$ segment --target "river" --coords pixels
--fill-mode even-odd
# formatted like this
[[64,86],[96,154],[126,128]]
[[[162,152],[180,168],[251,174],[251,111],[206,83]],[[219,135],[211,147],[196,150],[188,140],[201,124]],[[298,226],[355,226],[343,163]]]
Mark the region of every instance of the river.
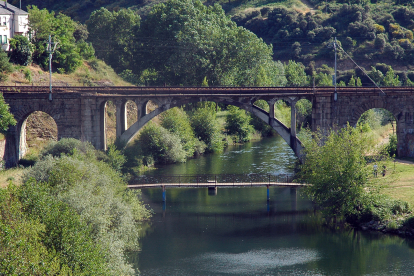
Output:
[[[167,189],[167,203],[162,203],[162,193],[160,189],[143,189],[143,199],[155,212],[149,226],[143,226],[145,234],[141,240],[141,251],[129,253],[130,260],[140,271],[140,275],[279,275],[414,275],[414,241],[386,235],[348,230],[333,230],[322,227],[320,214],[314,211],[312,203],[303,196],[300,189],[270,187],[270,201],[267,202],[266,188],[219,188],[216,195],[209,193],[207,189]],[[240,146],[231,146],[223,154],[213,154],[190,160],[186,163],[171,165],[149,172],[149,174],[187,174],[250,173],[293,174],[296,158],[283,140],[279,136]]]

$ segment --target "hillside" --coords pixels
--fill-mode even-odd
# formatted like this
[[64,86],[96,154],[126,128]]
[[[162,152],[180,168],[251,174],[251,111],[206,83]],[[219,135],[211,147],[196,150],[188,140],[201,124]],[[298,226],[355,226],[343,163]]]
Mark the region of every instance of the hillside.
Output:
[[[349,82],[352,76],[360,77],[363,84],[369,84],[369,80],[356,67],[348,55],[367,71],[371,71],[373,66],[383,77],[388,71],[388,65],[397,71],[401,84],[411,85],[414,80],[414,47],[413,43],[414,19],[414,8],[405,1],[394,2],[390,0],[382,1],[358,1],[346,2],[342,1],[330,2],[315,0],[283,0],[279,1],[263,0],[209,0],[201,2],[208,6],[218,3],[237,25],[242,26],[251,31],[273,47],[273,59],[285,62],[292,60],[298,61],[309,67],[307,74],[322,72],[330,75],[332,72],[334,53],[332,46],[333,39],[337,38],[338,44],[342,50],[338,50],[338,69],[340,73],[339,81]],[[115,12],[123,8],[130,8],[141,16],[141,27],[150,9],[155,5],[166,0],[121,0],[117,1],[101,0],[82,1],[78,0],[68,1],[47,1],[33,0],[30,4],[58,12],[62,12],[68,15],[73,19],[82,23],[86,22],[92,12],[103,7]],[[139,68],[139,59],[135,64],[136,68],[115,64],[119,59],[125,65],[128,60],[124,57],[115,57],[116,62],[109,62],[110,56],[99,49],[97,41],[90,35],[89,40],[98,51],[98,57],[105,60],[120,74],[126,67],[136,74],[143,72],[147,68]],[[131,40],[136,39],[135,45],[145,44],[148,39],[154,49],[163,45],[156,45],[158,38],[148,37],[148,33],[135,32]],[[328,70],[316,70],[325,64],[329,66]],[[18,0],[12,0],[12,4],[17,4]],[[132,48],[125,44],[127,50]]]
[[[52,73],[52,82],[53,86],[124,86],[131,85],[116,74],[112,68],[101,61],[96,59],[92,59],[88,61],[84,61],[82,65],[74,72],[69,74],[62,74],[55,72]],[[14,66],[14,70],[9,75],[6,81],[2,82],[2,85],[11,86],[18,85],[49,86],[49,72],[44,70],[39,66],[35,64],[28,66]]]

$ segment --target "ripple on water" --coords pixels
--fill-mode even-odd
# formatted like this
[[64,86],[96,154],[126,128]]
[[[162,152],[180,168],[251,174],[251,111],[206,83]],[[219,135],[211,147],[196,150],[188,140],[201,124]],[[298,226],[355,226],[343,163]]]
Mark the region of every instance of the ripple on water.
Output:
[[[264,273],[268,273],[278,268],[303,264],[319,260],[320,258],[317,252],[313,250],[292,248],[290,249],[266,250],[255,250],[237,254],[225,253],[208,253],[186,261],[197,263],[202,270],[220,274],[247,275],[259,275]],[[300,275],[295,273],[289,275]],[[317,274],[306,274],[309,275],[319,275]]]

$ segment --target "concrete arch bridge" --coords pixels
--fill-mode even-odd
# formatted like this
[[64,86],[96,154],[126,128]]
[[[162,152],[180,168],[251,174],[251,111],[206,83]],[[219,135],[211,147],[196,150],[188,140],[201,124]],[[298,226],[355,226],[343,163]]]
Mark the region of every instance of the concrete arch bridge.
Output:
[[[53,98],[49,101],[49,87],[17,86],[19,87],[0,87],[0,91],[3,95],[18,123],[8,131],[3,152],[3,159],[9,167],[15,164],[26,154],[26,121],[29,115],[36,111],[42,111],[48,114],[55,120],[58,130],[58,138],[74,138],[90,142],[98,149],[106,149],[106,122],[105,115],[107,102],[112,101],[116,107],[116,137],[128,143],[146,123],[156,116],[171,108],[193,102],[208,101],[233,105],[250,112],[268,124],[280,134],[297,156],[301,156],[302,144],[296,136],[296,111],[295,104],[302,99],[308,99],[312,104],[312,130],[318,129],[327,130],[334,126],[343,126],[349,123],[354,126],[362,113],[372,108],[383,108],[395,115],[396,122],[399,156],[414,156],[414,89],[410,87],[401,87],[383,88],[384,94],[379,89],[358,87],[352,88],[337,88],[337,100],[335,100],[333,87],[320,87],[316,88],[308,87],[57,87],[53,88]],[[291,103],[291,126],[286,126],[275,117],[274,105],[279,99]],[[126,101],[134,101],[137,107],[137,121],[127,129]],[[258,100],[266,100],[269,104],[271,110],[267,112],[253,104]],[[147,113],[147,105],[150,100],[159,106],[151,112]]]

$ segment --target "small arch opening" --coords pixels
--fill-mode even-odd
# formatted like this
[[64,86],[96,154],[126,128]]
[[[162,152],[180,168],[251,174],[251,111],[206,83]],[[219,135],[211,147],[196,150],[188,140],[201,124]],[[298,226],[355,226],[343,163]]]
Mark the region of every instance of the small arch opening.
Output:
[[312,103],[307,99],[299,99],[301,100],[297,101],[295,106],[296,108],[296,124],[298,131],[302,130],[303,128],[307,128],[311,129],[312,125]]
[[130,100],[129,99],[126,103],[127,117],[127,128],[128,128],[136,122],[138,118],[138,108],[135,102]]
[[290,103],[282,99],[281,99],[277,101],[276,102],[274,107],[275,113],[275,117],[287,127],[290,128],[291,122],[291,107]]
[[[364,112],[359,118],[356,125],[363,131],[371,134],[375,142],[379,146],[384,146],[390,155],[390,156],[397,155],[397,121],[394,115],[389,111],[385,109],[381,108],[373,108]],[[413,120],[412,118],[408,118],[408,120]]]
[[145,108],[145,114],[149,114],[150,113],[159,107],[157,103],[151,100],[150,100],[146,103]]
[[110,100],[105,103],[105,131],[106,135],[105,140],[105,148],[106,150],[106,145],[109,145],[114,143],[116,139],[116,105]]
[[45,146],[51,141],[58,141],[58,128],[56,123],[54,119],[48,114],[44,112],[40,111],[35,111],[28,116],[23,122],[21,126],[20,142],[19,149],[20,164],[25,165],[31,165],[37,160],[40,153]]

